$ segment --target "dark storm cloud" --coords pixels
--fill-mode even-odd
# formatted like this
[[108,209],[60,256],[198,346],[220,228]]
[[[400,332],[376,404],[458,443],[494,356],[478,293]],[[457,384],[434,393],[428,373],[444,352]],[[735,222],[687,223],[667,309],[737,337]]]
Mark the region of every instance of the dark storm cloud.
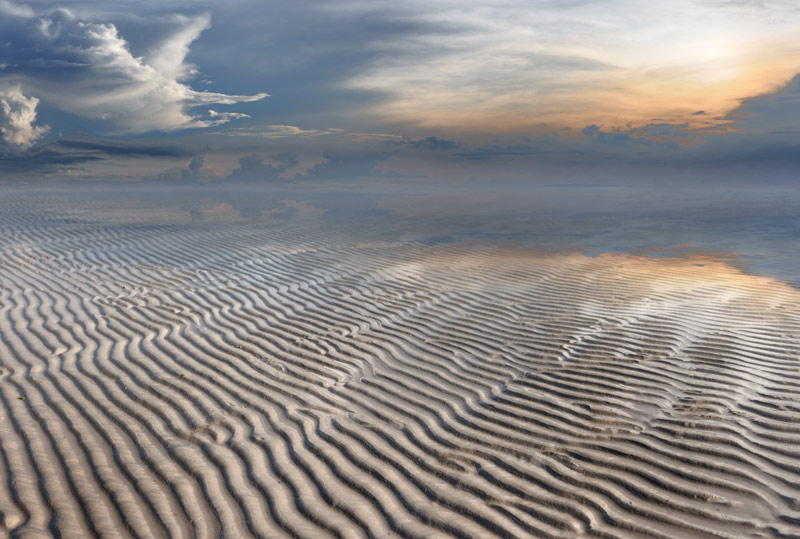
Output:
[[0,155],[0,170],[15,172],[23,172],[46,171],[58,166],[74,165],[84,163],[103,160],[103,158],[95,154],[77,153],[67,153],[56,151],[49,147],[41,147],[23,154],[5,155]]
[[43,146],[37,146],[24,151],[0,152],[0,170],[15,172],[44,173],[53,172],[67,167],[89,163],[97,163],[105,161],[114,161],[125,158],[138,159],[157,159],[195,156],[198,152],[181,144],[149,141],[120,141],[83,136],[79,138],[67,138],[54,141]]
[[49,145],[56,151],[62,151],[66,153],[75,153],[94,154],[100,156],[133,156],[156,157],[181,157],[193,155],[197,152],[180,145],[161,142],[155,143],[133,142],[97,139],[93,140],[69,139],[60,139]]

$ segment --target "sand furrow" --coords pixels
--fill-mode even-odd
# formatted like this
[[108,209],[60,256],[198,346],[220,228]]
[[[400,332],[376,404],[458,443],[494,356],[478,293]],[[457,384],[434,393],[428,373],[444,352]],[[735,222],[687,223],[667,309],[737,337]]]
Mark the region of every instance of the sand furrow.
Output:
[[745,274],[721,261],[647,258],[624,255],[547,254],[468,241],[437,245],[381,238],[385,231],[263,221],[193,222],[130,203],[98,214],[99,201],[51,202],[10,191],[0,194],[8,202],[0,225],[0,535],[184,537],[585,536],[608,537],[771,537],[800,535],[800,292],[777,280]]

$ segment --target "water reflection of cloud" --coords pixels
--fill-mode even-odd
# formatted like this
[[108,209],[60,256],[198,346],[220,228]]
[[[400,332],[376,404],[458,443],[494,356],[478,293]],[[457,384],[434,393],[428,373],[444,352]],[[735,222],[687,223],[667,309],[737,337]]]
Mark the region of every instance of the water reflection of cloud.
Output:
[[238,222],[258,220],[275,223],[303,222],[307,225],[355,231],[369,231],[370,237],[394,241],[411,241],[440,246],[458,242],[474,242],[498,245],[513,244],[544,252],[578,252],[597,257],[606,253],[627,253],[649,258],[673,259],[705,257],[800,283],[800,272],[796,257],[796,240],[800,224],[800,195],[790,189],[756,189],[721,186],[695,186],[691,189],[653,187],[563,188],[556,186],[522,189],[513,185],[498,185],[491,191],[484,185],[471,185],[445,191],[436,186],[376,184],[356,187],[339,184],[305,184],[299,185],[216,185],[188,184],[167,186],[160,184],[97,187],[79,184],[41,187],[41,193],[57,193],[105,208],[116,206],[148,208],[148,219],[154,222]]

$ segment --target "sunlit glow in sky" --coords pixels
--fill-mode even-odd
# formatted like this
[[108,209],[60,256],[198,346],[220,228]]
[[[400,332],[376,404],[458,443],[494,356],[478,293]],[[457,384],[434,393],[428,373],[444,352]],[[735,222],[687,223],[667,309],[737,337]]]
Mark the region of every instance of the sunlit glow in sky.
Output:
[[538,123],[579,127],[595,123],[644,124],[659,118],[682,119],[699,125],[708,121],[693,114],[700,110],[711,116],[724,115],[739,105],[740,98],[774,90],[796,73],[799,48],[796,37],[800,20],[794,7],[784,4],[671,1],[636,2],[626,0],[598,2],[545,2],[532,9],[530,3],[456,4],[419,3],[417,13],[405,15],[449,27],[466,29],[455,36],[444,32],[404,42],[384,44],[389,49],[410,51],[396,60],[376,62],[346,82],[350,87],[384,91],[391,96],[389,103],[376,107],[375,113],[399,122],[411,118],[429,128],[451,125],[495,130],[527,128]]

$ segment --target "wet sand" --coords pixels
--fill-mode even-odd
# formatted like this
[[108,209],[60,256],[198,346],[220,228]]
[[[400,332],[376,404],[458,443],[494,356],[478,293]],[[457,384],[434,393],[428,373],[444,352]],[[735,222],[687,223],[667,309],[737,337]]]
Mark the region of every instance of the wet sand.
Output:
[[622,254],[545,253],[474,240],[435,245],[373,236],[358,227],[322,226],[316,221],[192,221],[188,218],[155,220],[139,208],[136,222],[86,206],[55,218],[34,199],[7,205],[0,244],[0,534],[23,537],[280,537],[494,537],[800,537],[800,291],[771,277],[749,275],[714,257],[652,258]]

